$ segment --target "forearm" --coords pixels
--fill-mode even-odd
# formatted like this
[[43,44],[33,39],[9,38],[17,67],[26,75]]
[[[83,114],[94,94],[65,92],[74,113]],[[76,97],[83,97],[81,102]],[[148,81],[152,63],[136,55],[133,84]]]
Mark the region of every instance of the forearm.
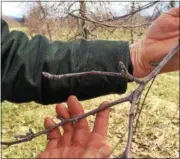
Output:
[[129,55],[128,42],[108,41],[92,41],[78,40],[71,42],[59,42],[57,41],[50,44],[46,38],[42,36],[35,36],[32,40],[28,40],[27,36],[21,32],[12,32],[5,34],[2,40],[2,99],[14,102],[24,102],[35,101],[44,104],[56,103],[65,101],[69,95],[75,95],[81,100],[95,97],[111,93],[123,93],[126,91],[127,83],[127,79],[117,78],[118,77],[96,76],[90,76],[64,79],[57,81],[47,79],[42,76],[42,71],[56,74],[60,74],[82,72],[94,70],[116,72],[121,72],[118,63],[121,60],[132,74],[132,66]]

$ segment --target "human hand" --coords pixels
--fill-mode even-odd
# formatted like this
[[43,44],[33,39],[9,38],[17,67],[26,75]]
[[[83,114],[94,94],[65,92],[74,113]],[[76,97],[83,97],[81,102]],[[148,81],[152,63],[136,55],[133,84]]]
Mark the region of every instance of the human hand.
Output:
[[[155,67],[150,64],[152,62],[159,62],[180,42],[178,41],[179,35],[179,8],[174,8],[170,10],[167,13],[163,14],[156,19],[148,29],[148,30],[144,38],[140,40],[134,44],[132,44],[130,48],[131,52],[131,57],[134,68],[134,70],[133,75],[137,77],[144,77],[148,75]],[[179,51],[174,58],[163,68],[161,72],[166,72],[175,71],[179,69]]]
[[[80,120],[75,123],[68,123],[64,125],[63,126],[64,133],[62,135],[58,128],[56,128],[51,131],[50,132],[48,136],[49,141],[46,148],[44,152],[42,152],[39,156],[39,158],[104,158],[108,157],[111,153],[112,151],[107,140],[108,122],[110,109],[107,109],[103,111],[98,113],[97,113],[94,125],[92,132],[90,132],[90,131],[87,120],[85,118]],[[81,105],[75,96],[70,96],[67,102],[68,106],[68,110],[63,104],[57,104],[56,107],[56,111],[57,115],[66,119],[66,118],[70,118],[81,114],[84,114],[84,111]],[[46,118],[45,121],[45,128],[47,128],[55,124],[55,122],[50,118]]]

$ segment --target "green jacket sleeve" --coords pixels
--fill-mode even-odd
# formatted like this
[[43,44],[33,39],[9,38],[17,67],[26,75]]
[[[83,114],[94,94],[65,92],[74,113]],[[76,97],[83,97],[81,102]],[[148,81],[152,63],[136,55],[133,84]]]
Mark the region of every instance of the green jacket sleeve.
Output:
[[132,72],[132,65],[130,58],[128,42],[116,41],[109,41],[99,40],[95,41],[77,40],[70,42],[64,42],[58,41],[50,42],[44,36],[38,35],[29,40],[27,36],[23,32],[15,31],[9,32],[8,26],[5,21],[1,20],[1,59],[1,71],[2,101],[7,100],[13,102],[27,102],[34,101],[43,104],[48,104],[62,102],[66,100],[69,95],[76,95],[81,100],[87,99],[112,93],[125,93],[127,86],[127,80],[119,77],[109,77],[102,75],[97,75],[68,78],[56,81],[47,79],[43,77],[42,72],[48,72],[54,74],[74,73],[95,70],[104,71],[119,72],[121,71],[117,62],[122,61],[128,69],[131,74]]

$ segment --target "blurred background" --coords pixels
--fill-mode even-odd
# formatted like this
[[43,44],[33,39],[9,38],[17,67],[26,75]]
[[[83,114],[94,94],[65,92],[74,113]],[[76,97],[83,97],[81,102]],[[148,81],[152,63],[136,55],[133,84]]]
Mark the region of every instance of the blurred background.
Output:
[[22,2],[2,2],[2,18],[7,21],[12,30],[16,29],[25,31],[28,35],[31,38],[37,34],[41,34],[46,36],[50,40],[63,40],[68,41],[80,38],[91,39],[121,40],[128,40],[132,42],[142,36],[147,27],[161,14],[171,8],[178,6],[178,2],[171,1],[169,2],[161,2],[157,1],[147,2],[115,2],[105,1],[101,2],[85,1],[86,0],[81,1],[67,2],[69,1],[51,2],[45,2],[37,0],[33,2],[24,1]]

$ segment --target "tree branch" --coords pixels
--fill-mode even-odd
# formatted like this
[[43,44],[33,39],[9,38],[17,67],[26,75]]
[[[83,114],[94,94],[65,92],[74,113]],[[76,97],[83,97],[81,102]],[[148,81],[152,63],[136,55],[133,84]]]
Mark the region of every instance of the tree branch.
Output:
[[61,122],[58,123],[44,130],[34,134],[30,128],[29,132],[24,135],[16,136],[16,141],[5,142],[1,142],[2,145],[6,145],[9,146],[25,142],[30,141],[34,138],[39,136],[43,134],[47,134],[50,131],[55,128],[63,125],[70,122],[76,122],[91,115],[93,115],[107,108],[114,106],[114,105],[126,102],[130,102],[131,103],[129,116],[128,137],[126,146],[124,152],[123,157],[125,158],[129,158],[130,156],[131,144],[132,146],[133,129],[134,117],[135,107],[138,102],[141,95],[145,87],[148,83],[150,81],[159,74],[162,69],[176,54],[179,50],[180,46],[179,43],[175,48],[170,51],[153,71],[146,77],[142,80],[139,79],[134,77],[128,73],[124,65],[120,61],[120,67],[122,68],[122,72],[120,73],[107,72],[95,71],[86,72],[69,74],[61,75],[52,75],[48,73],[43,73],[43,74],[46,78],[53,79],[57,79],[68,78],[76,76],[77,77],[85,75],[96,75],[100,74],[112,76],[122,77],[130,79],[132,79],[139,84],[135,90],[127,96],[125,97],[112,102],[104,105],[101,107],[96,108],[84,114],[76,116],[72,118],[66,119],[61,118]]
[[91,115],[93,115],[108,108],[118,104],[123,103],[129,101],[131,101],[132,97],[131,97],[132,95],[131,94],[128,96],[115,101],[111,102],[107,104],[105,104],[102,106],[94,109],[84,114],[76,116],[72,118],[66,119],[61,118],[61,122],[58,123],[48,128],[37,133],[32,133],[32,131],[30,131],[24,135],[19,135],[14,137],[19,140],[15,141],[5,142],[1,142],[2,145],[6,145],[9,146],[25,142],[30,141],[34,138],[35,138],[43,134],[46,134],[53,129],[63,125],[67,123],[72,122],[70,123],[76,122]]
[[86,17],[85,18],[75,15],[71,13],[69,13],[67,14],[73,17],[78,18],[83,20],[88,21],[92,23],[97,24],[101,26],[109,27],[116,28],[138,28],[144,26],[152,24],[150,22],[136,25],[126,25],[120,24],[122,25],[111,25],[96,21],[93,20]]
[[105,20],[107,21],[112,21],[121,19],[135,14],[143,10],[151,7],[161,1],[153,1],[155,2],[151,2],[147,4],[132,12],[131,13],[120,16],[114,17],[110,19]]
[[124,64],[120,61],[119,63],[120,67],[123,70],[119,73],[113,72],[111,72],[95,71],[95,70],[87,72],[73,73],[71,73],[60,75],[51,74],[46,72],[42,72],[43,76],[49,79],[58,80],[71,77],[77,77],[89,75],[104,75],[114,77],[112,76],[116,77],[120,77],[129,79],[130,81],[134,81],[138,83],[142,83],[144,81],[131,75],[126,68]]

